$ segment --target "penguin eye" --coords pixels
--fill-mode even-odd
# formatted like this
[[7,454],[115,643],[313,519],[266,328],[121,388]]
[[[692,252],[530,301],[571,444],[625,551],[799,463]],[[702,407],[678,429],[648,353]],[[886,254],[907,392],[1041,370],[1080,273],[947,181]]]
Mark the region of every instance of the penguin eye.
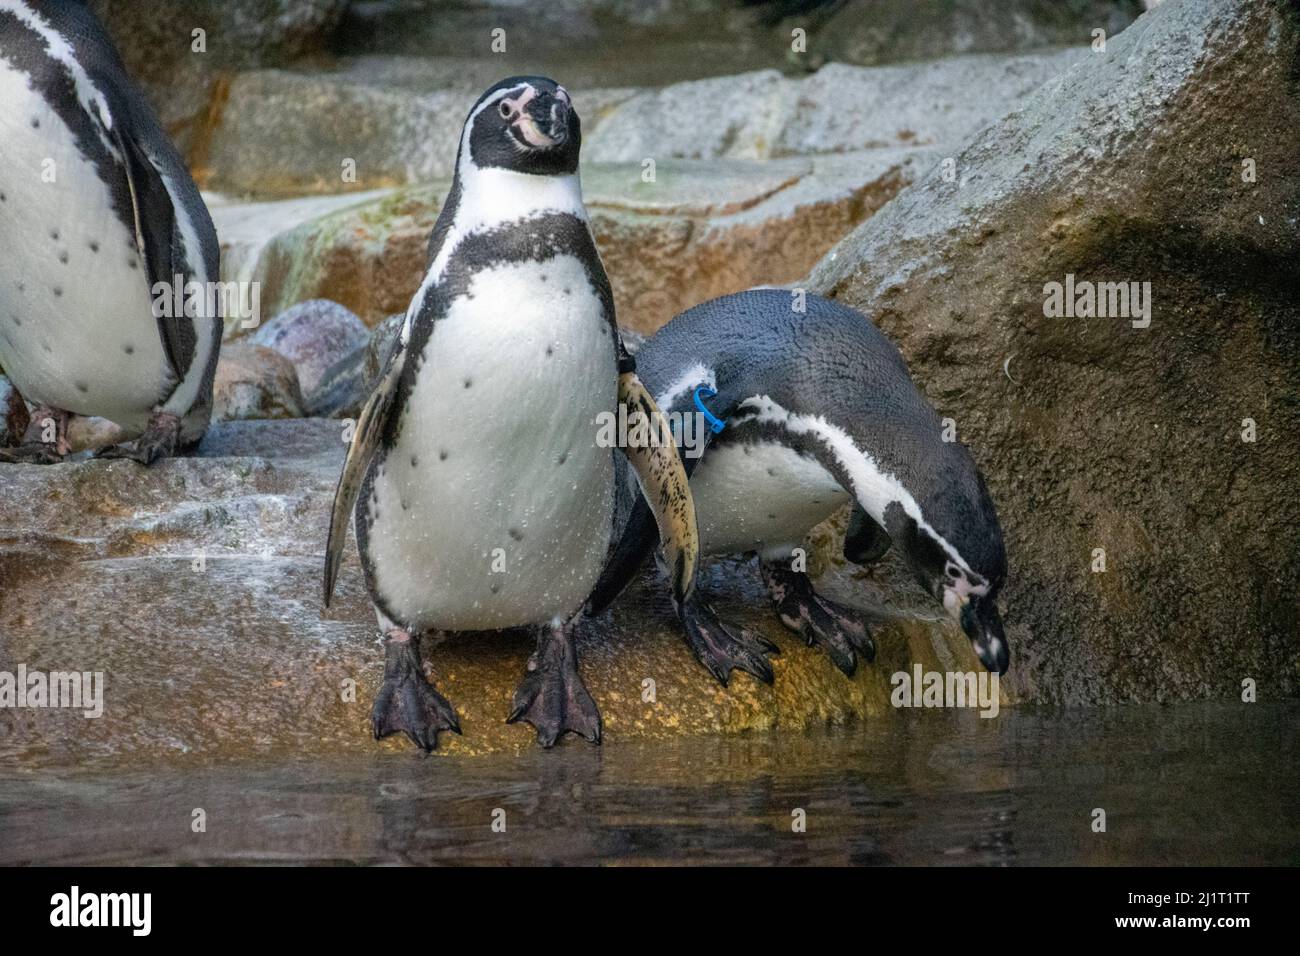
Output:
[[511,106],[506,101],[502,101],[499,107],[499,113],[504,118],[510,118],[512,114]]

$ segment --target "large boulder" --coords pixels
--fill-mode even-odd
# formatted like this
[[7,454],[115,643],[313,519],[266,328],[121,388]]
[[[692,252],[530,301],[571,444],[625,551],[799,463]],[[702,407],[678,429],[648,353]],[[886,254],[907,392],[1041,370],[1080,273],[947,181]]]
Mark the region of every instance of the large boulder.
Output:
[[[869,68],[831,64],[808,77],[788,78],[771,68],[641,90],[558,76],[573,92],[583,123],[585,161],[607,163],[726,158],[755,159],[812,154],[840,154],[864,149],[951,145],[1015,108],[1031,92],[1086,54],[1084,47],[1015,56],[965,56],[931,63]],[[483,88],[503,76],[501,64],[467,77],[446,75],[424,61],[365,61],[328,72],[276,69],[244,72],[229,80],[195,171],[206,188],[234,195],[271,197],[370,190],[452,176],[464,116]]]
[[975,131],[1019,106],[1027,96],[1085,55],[1083,47],[1018,56],[962,56],[934,62],[867,68],[831,63],[810,76],[792,79],[772,70],[698,80],[640,92],[611,105],[593,131],[584,137],[584,157],[593,162],[641,162],[645,157],[705,159],[725,156],[752,159],[897,147],[955,145]]
[[90,0],[90,7],[104,23],[134,80],[142,86],[168,131],[184,150],[202,148],[208,113],[234,71],[283,64],[326,48],[349,0],[188,0],[183,4],[154,4],[128,0]]
[[[865,219],[936,159],[925,149],[885,149],[856,154],[750,162],[736,160],[666,161],[655,165],[653,182],[644,181],[642,165],[583,167],[584,190],[597,243],[612,281],[620,322],[638,331],[651,332],[679,311],[706,298],[762,284],[780,283],[800,278],[835,241]],[[339,209],[337,197],[213,207],[213,215],[223,242],[225,278],[259,282],[261,308],[272,313],[305,299],[324,298],[343,304],[372,325],[388,315],[405,310],[425,271],[428,237],[449,185],[445,182],[389,192]],[[282,220],[292,225],[268,237],[267,228]],[[305,210],[308,203],[319,202],[320,215],[313,217]],[[238,322],[232,319],[228,334],[239,334]]]
[[1112,35],[1125,28],[1142,10],[1141,0],[999,0],[994,4],[984,0],[844,0],[838,3],[806,5],[812,7],[782,16],[788,8],[778,3],[771,4],[777,37],[788,38],[792,29],[801,27],[807,30],[807,50],[804,58],[814,63],[834,60],[857,64],[881,64],[978,52],[1013,52],[1057,45],[1082,45],[1090,42],[1092,30],[1101,29]]
[[[665,77],[688,79],[768,65],[801,71],[831,60],[860,64],[882,64],[977,52],[1014,52],[1049,46],[1085,43],[1094,27],[1117,33],[1141,11],[1141,0],[881,0],[798,2],[775,0],[557,0],[544,4],[490,0],[368,0],[353,3],[339,32],[337,47],[341,52],[390,55],[395,53],[472,62],[487,49],[494,28],[505,29],[508,43],[496,56],[505,62],[505,71],[545,70],[559,64],[586,66],[583,48],[599,51],[598,65],[624,82],[659,86]],[[796,51],[794,29],[803,29],[803,50]]]
[[[948,168],[936,167],[838,245],[812,270],[808,286],[865,311],[899,344],[941,414],[952,417],[987,475],[1007,533],[1010,567],[1006,618],[1015,656],[1010,677],[1026,698],[1070,703],[1238,695],[1249,678],[1263,697],[1300,690],[1300,442],[1300,306],[1297,261],[1300,257],[1300,32],[1295,5],[1276,0],[1167,0],[1042,89],[1019,110],[972,138]],[[1084,282],[1137,283],[1150,317],[1089,317]],[[1073,317],[1054,317],[1069,283],[1074,283]]]

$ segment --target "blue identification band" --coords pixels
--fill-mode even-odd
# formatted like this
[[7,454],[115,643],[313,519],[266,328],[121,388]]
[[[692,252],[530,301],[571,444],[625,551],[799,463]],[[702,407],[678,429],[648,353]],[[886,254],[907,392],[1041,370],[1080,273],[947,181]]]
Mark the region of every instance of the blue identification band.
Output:
[[716,390],[706,385],[701,385],[694,390],[694,402],[698,410],[703,414],[711,429],[715,434],[721,432],[725,427],[725,421],[718,418],[703,404],[702,397],[707,398],[717,396]]

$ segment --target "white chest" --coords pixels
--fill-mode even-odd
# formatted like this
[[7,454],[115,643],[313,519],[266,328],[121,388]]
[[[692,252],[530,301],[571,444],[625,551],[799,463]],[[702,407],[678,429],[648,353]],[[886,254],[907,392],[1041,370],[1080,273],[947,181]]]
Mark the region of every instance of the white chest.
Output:
[[95,167],[82,158],[66,125],[28,85],[27,75],[0,61],[0,218],[0,248],[5,249],[5,268],[0,277],[0,363],[26,398],[79,413],[104,416],[128,427],[142,427],[152,407],[166,394],[172,382],[152,312],[147,277],[132,235],[111,208],[110,192]]
[[370,524],[368,555],[378,590],[395,615],[420,628],[473,630],[539,623],[575,612],[592,588],[606,554],[612,514],[613,449],[597,447],[597,414],[616,408],[616,369],[610,328],[580,261],[564,256],[544,261],[506,265],[481,272],[435,325],[423,351],[415,385],[402,411],[399,441],[373,469],[373,496],[362,504]]
[[831,474],[817,462],[777,443],[761,443],[752,445],[728,444],[709,449],[691,477],[691,488],[696,507],[703,553],[720,554],[756,551],[773,557],[801,544],[807,533],[850,498]]

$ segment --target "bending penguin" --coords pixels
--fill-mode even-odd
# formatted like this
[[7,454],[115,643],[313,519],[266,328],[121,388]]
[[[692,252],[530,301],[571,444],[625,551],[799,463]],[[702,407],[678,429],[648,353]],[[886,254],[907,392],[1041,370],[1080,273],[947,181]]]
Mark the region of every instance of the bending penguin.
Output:
[[638,477],[670,566],[674,599],[692,626],[706,614],[693,598],[698,546],[687,478],[664,421],[637,377],[615,323],[612,293],[592,237],[579,183],[580,122],[567,92],[549,78],[516,76],[492,86],[470,110],[461,135],[454,182],[430,238],[427,273],[411,304],[378,385],[359,417],[335,496],[323,583],[328,606],[353,505],[365,580],[386,640],[386,665],[371,719],[377,739],[400,731],[425,750],[435,749],[439,731],[461,732],[454,708],[424,677],[419,648],[453,632],[535,627],[538,639],[507,720],[532,723],[544,747],[569,730],[598,743],[601,718],[579,675],[572,626],[600,573],[612,537],[615,449],[598,444],[599,419],[624,405],[655,423],[667,440],[623,448]]
[[[859,565],[878,561],[892,547],[899,547],[920,584],[959,622],[985,667],[1000,674],[1008,668],[1009,650],[995,601],[1007,574],[1001,529],[984,481],[965,446],[943,439],[940,417],[913,385],[900,352],[864,315],[832,301],[808,294],[803,312],[795,311],[791,291],[756,290],[713,299],[677,316],[643,345],[636,356],[643,382],[670,419],[706,412],[721,424],[722,431],[704,430],[703,454],[685,460],[695,504],[703,554],[757,553],[770,597],[784,624],[825,649],[840,670],[852,675],[858,656],[874,660],[874,641],[852,611],[816,593],[807,574],[793,569],[792,554],[813,527],[846,502],[854,503],[843,553]],[[598,614],[614,600],[656,545],[655,530],[641,504],[635,505],[590,601],[589,612]]]
[[[217,234],[194,182],[139,90],[131,82],[104,29],[84,4],[65,0],[0,0],[0,246],[6,250],[0,278],[0,364],[20,395],[37,406],[19,446],[0,449],[0,461],[56,462],[68,451],[67,422],[70,413],[108,418],[138,439],[100,451],[102,456],[131,458],[146,464],[200,438],[210,418],[212,384],[222,331],[219,306],[185,291],[218,279]],[[11,393],[7,414],[28,419],[22,400]],[[179,278],[183,291],[154,298],[155,283],[172,288]]]

